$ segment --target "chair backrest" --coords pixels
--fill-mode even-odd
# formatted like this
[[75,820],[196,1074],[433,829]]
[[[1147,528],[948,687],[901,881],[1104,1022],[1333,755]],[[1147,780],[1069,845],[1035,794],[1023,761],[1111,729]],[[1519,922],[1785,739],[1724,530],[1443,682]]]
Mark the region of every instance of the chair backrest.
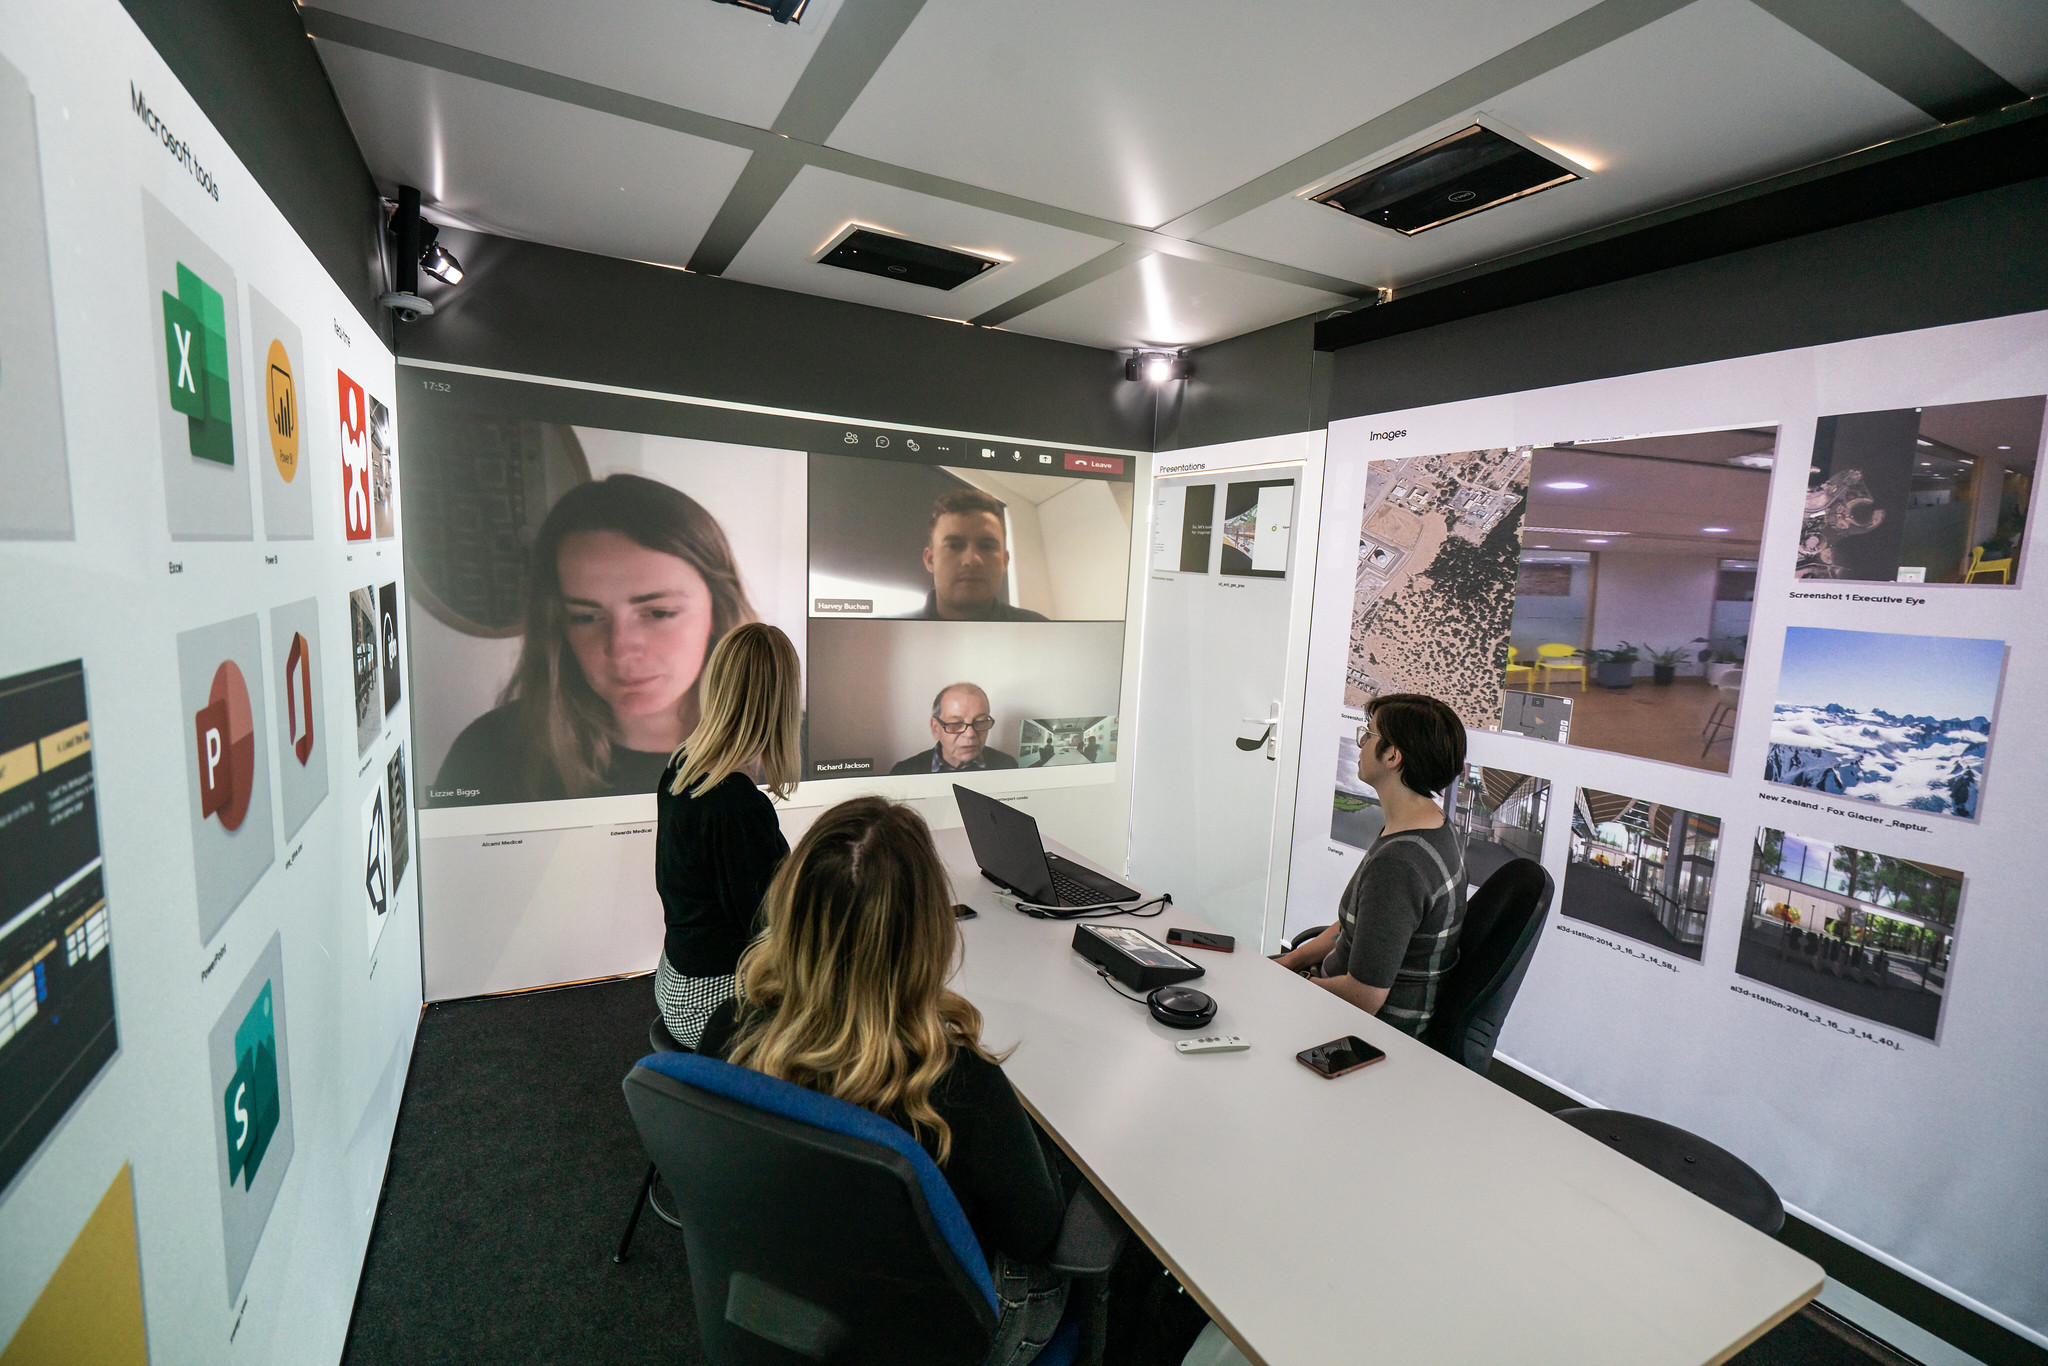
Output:
[[860,1107],[715,1059],[679,1052],[644,1057],[623,1082],[626,1099],[644,1144],[677,1198],[704,1352],[712,1366],[749,1366],[814,1361],[880,1366],[912,1361],[975,1366],[987,1352],[998,1315],[993,1284],[976,1239],[942,1173],[906,1130]]
[[1573,647],[1559,643],[1547,643],[1539,646],[1537,651],[1538,657],[1547,660],[1568,658],[1575,655],[1579,652]]
[[1499,867],[1470,899],[1460,936],[1458,961],[1439,983],[1435,1009],[1424,1035],[1424,1042],[1483,1075],[1491,1062],[1495,1040],[1532,959],[1554,891],[1550,875],[1534,860],[1518,857]]

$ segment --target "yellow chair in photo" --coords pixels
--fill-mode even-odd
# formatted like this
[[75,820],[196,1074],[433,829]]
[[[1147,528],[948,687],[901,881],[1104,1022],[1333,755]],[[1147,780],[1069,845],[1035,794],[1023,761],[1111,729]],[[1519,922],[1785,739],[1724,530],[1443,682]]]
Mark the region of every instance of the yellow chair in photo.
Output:
[[1555,673],[1569,674],[1576,672],[1580,679],[1582,693],[1587,690],[1587,668],[1577,648],[1558,643],[1546,643],[1538,647],[1534,675],[1539,689],[1547,687],[1549,675]]
[[1977,574],[1999,573],[2001,582],[2010,585],[2015,561],[2009,551],[2005,558],[1990,560],[1984,559],[1984,548],[1980,545],[1972,548],[1963,580],[1964,584],[1974,582]]
[[1505,672],[1505,687],[1512,689],[1516,687],[1517,675],[1521,675],[1525,685],[1529,685],[1533,677],[1532,667],[1519,661],[1517,649],[1512,645],[1508,645],[1508,660]]

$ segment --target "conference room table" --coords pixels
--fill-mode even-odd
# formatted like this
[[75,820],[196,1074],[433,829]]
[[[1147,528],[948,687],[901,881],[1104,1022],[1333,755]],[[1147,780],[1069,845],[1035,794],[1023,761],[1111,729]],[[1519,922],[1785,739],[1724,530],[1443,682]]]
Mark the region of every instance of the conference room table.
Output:
[[[1694,1366],[1724,1361],[1818,1294],[1824,1275],[1819,1265],[1265,957],[1250,943],[1229,954],[1181,949],[1207,973],[1192,984],[1218,1001],[1215,1022],[1196,1031],[1173,1030],[1109,987],[1071,946],[1075,925],[1022,915],[979,872],[961,828],[934,831],[957,897],[980,914],[961,923],[966,951],[954,986],[983,1012],[987,1045],[1015,1048],[1003,1068],[1030,1111],[1243,1352],[1262,1366],[1357,1362]],[[1353,1033],[1385,1051],[1385,1061],[1327,1080],[1296,1061],[1296,1052]],[[1167,927],[1207,929],[1197,916],[1172,905],[1156,918],[1115,917],[1163,942]],[[1245,1052],[1183,1056],[1177,1040],[1235,1033],[1251,1045]]]

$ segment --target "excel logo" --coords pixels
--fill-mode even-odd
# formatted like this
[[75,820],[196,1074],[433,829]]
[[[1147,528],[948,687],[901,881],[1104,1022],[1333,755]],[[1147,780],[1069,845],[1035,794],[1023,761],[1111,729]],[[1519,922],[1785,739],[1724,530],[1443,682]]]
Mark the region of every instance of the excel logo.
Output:
[[188,447],[193,457],[232,466],[234,461],[229,374],[229,356],[223,296],[181,262],[177,266],[178,294],[161,293],[171,408],[188,419]]
[[229,1154],[229,1185],[240,1179],[245,1190],[250,1188],[281,1119],[281,1108],[271,984],[267,981],[234,1033],[236,1069],[222,1097]]

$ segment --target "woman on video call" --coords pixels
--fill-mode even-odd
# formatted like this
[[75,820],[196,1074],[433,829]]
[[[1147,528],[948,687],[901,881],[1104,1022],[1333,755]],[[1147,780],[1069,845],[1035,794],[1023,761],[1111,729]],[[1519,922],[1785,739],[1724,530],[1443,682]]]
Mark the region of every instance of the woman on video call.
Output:
[[709,1014],[734,995],[734,972],[754,931],[762,899],[788,850],[773,804],[756,785],[755,769],[776,797],[785,797],[798,783],[800,684],[798,656],[787,635],[771,625],[750,622],[735,629],[714,650],[706,670],[702,719],[662,773],[657,793],[656,886],[663,903],[667,931],[654,985],[664,1024],[679,1044],[693,1048]]
[[437,775],[435,786],[474,803],[499,803],[653,791],[673,751],[699,722],[699,678],[711,649],[732,629],[755,619],[726,536],[716,519],[695,500],[669,485],[636,475],[618,474],[570,490],[550,510],[534,542],[526,592],[526,623],[518,665],[497,706],[461,731]]

